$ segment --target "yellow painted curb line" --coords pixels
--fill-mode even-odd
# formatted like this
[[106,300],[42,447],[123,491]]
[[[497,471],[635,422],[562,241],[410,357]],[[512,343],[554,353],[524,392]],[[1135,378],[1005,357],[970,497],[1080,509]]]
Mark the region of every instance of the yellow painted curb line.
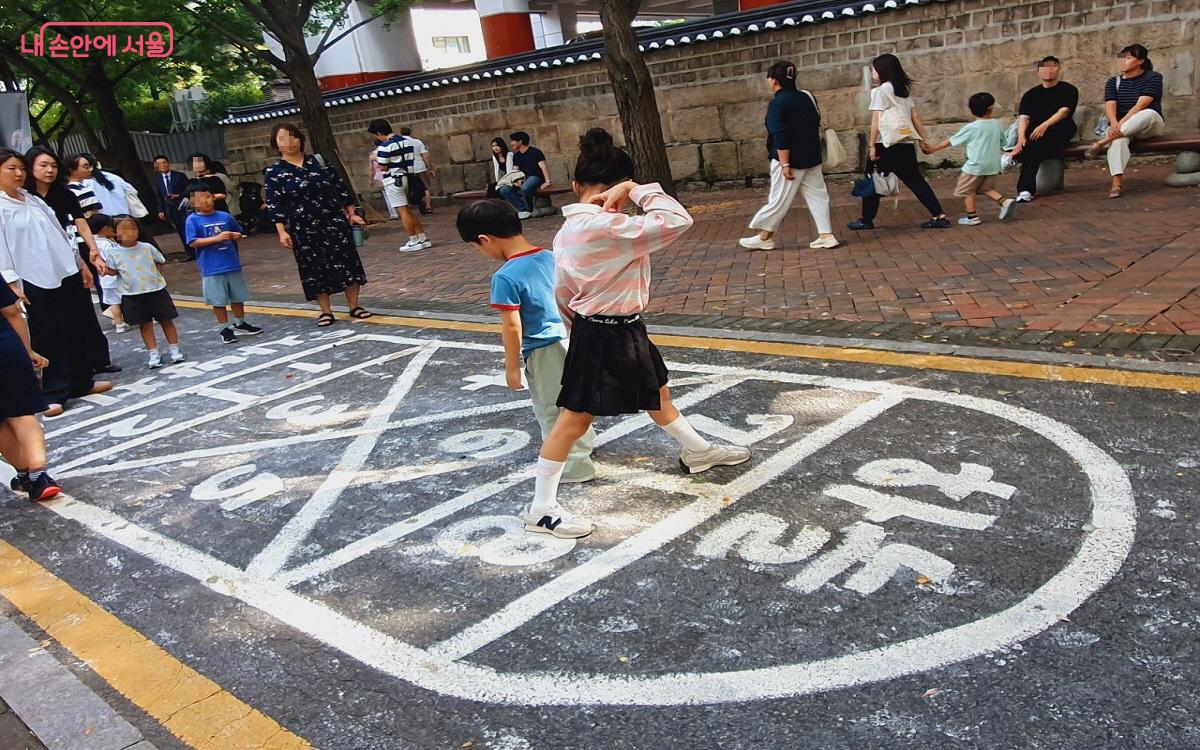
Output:
[[183,743],[198,750],[298,750],[311,748],[308,742],[280,726],[276,721],[246,704],[215,683],[171,656],[163,649],[116,618],[7,542],[0,541],[0,593],[50,636],[87,665],[127,699],[154,718]]
[[[948,355],[918,354],[869,349],[669,335],[653,335],[654,343],[666,347],[714,350],[847,362],[852,362],[974,374],[993,375],[1063,382],[1165,390],[1194,393],[1200,392],[1200,376],[1144,372],[1094,367],[1077,367]],[[448,320],[405,317],[376,314],[371,318],[358,322],[433,329],[493,333],[499,333],[499,325]],[[247,306],[247,310],[260,314],[315,318],[313,311],[265,306]],[[176,306],[199,309],[209,309],[202,303],[176,300]]]

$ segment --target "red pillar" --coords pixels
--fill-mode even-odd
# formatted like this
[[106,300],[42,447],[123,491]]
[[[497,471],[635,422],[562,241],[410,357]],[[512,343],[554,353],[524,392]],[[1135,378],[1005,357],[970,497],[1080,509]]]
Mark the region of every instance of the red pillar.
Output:
[[480,16],[483,37],[488,59],[493,59],[533,51],[535,44],[527,0],[476,0],[475,7]]

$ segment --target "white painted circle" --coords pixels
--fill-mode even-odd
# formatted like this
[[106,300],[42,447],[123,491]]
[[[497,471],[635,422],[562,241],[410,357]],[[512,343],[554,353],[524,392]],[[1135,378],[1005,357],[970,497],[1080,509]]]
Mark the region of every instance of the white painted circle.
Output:
[[740,702],[796,696],[891,679],[971,659],[1012,645],[1045,630],[1078,607],[1116,574],[1132,547],[1136,523],[1134,499],[1129,479],[1114,458],[1066,425],[1036,412],[983,398],[913,387],[813,376],[811,384],[941,403],[983,413],[1014,423],[1054,443],[1076,463],[1088,479],[1092,513],[1078,551],[1065,567],[1023,600],[1006,609],[973,622],[909,640],[859,652],[821,660],[745,670],[644,675],[603,675],[536,672],[511,673],[448,659],[417,648],[373,665],[431,691],[482,702],[536,705],[672,705]]

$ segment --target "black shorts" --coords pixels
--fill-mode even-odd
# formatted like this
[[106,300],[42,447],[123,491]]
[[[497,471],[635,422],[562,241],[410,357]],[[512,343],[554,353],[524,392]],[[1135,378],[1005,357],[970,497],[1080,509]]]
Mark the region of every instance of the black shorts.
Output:
[[661,409],[660,388],[668,383],[668,370],[658,350],[650,340],[641,316],[583,316],[577,314],[574,319],[557,405],[562,408],[595,416],[612,416]]
[[168,292],[165,288],[152,292],[135,295],[126,295],[122,297],[121,310],[126,323],[130,325],[140,325],[153,321],[161,323],[178,317],[178,313]]

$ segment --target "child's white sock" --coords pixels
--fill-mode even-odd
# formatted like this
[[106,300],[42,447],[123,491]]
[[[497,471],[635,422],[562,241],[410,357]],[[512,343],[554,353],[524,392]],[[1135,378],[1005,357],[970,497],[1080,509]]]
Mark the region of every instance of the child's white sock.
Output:
[[712,446],[710,442],[699,435],[682,414],[676,420],[669,424],[662,427],[665,432],[673,438],[684,448],[693,452],[703,452],[709,450]]
[[539,456],[536,468],[534,498],[531,507],[531,514],[539,515],[548,513],[558,508],[557,492],[566,462],[552,461]]
[[426,233],[422,232],[416,236],[418,240],[423,242],[428,240]]
[[419,237],[416,235],[410,235],[409,238],[409,242],[412,243],[419,241]]

